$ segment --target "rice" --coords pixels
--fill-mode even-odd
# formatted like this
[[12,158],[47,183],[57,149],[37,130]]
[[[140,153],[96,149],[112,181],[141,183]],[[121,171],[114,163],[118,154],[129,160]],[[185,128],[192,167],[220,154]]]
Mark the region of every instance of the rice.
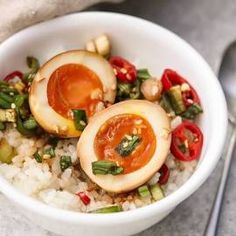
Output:
[[[25,138],[14,128],[8,126],[7,130],[0,133],[0,139],[5,138],[11,146],[15,147],[17,151],[17,155],[13,159],[11,164],[0,163],[0,174],[6,178],[9,182],[24,193],[37,199],[53,207],[82,212],[90,212],[102,207],[109,206],[113,204],[120,204],[125,211],[131,210],[153,203],[151,196],[142,198],[134,191],[124,194],[114,194],[106,192],[90,181],[83,171],[79,167],[79,161],[76,154],[76,146],[78,139],[74,139],[60,140],[55,149],[55,157],[51,159],[45,160],[40,164],[34,159],[33,154],[40,148],[48,147],[44,138]],[[198,161],[186,162],[182,162],[178,161],[169,153],[165,164],[170,168],[170,176],[167,184],[162,186],[166,196],[169,195],[182,185],[191,175],[194,171]],[[71,156],[71,160],[73,165],[62,172],[60,166],[60,156],[65,155]],[[90,199],[90,204],[85,205],[75,193],[85,192]],[[151,185],[157,183],[161,174],[157,172],[153,176],[147,183]]]

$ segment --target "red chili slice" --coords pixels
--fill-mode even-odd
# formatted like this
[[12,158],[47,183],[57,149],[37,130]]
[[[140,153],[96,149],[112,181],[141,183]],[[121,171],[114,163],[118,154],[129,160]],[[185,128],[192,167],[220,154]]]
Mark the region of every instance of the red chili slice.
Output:
[[113,68],[117,78],[119,80],[122,82],[127,83],[133,83],[137,78],[137,71],[134,65],[129,62],[123,58],[122,57],[114,56],[115,57],[111,57],[109,61]]
[[175,71],[170,69],[165,69],[161,79],[163,86],[163,92],[165,92],[175,85],[180,85],[184,83],[188,84],[190,88],[190,90],[182,92],[183,98],[186,106],[189,106],[193,104],[194,103],[200,104],[200,100],[198,95],[194,88],[192,87],[188,81],[181,76]]
[[91,201],[89,197],[83,192],[79,192],[75,194],[78,195],[83,203],[86,205],[88,205],[90,202]]
[[203,142],[203,135],[199,127],[195,124],[189,121],[184,121],[183,123],[178,126],[177,127],[172,133],[172,138],[171,149],[170,147],[171,152],[178,160],[185,161],[190,161],[198,159],[201,153]]
[[170,175],[170,171],[168,167],[166,166],[168,165],[163,164],[160,170],[159,171],[161,175],[158,182],[161,186],[162,185],[166,184],[168,180]]
[[16,77],[17,77],[21,80],[23,81],[23,73],[19,71],[13,71],[13,72],[7,75],[3,80],[8,82]]

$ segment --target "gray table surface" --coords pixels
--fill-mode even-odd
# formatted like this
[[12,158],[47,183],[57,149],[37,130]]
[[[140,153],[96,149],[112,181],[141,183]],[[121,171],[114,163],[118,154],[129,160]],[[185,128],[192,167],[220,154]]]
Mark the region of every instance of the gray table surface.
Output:
[[[216,73],[220,64],[222,54],[229,43],[236,39],[236,32],[235,28],[236,22],[236,0],[136,0],[129,0],[118,5],[107,4],[101,4],[93,7],[87,10],[97,10],[119,12],[133,15],[141,17],[157,23],[173,31],[182,37],[201,53]],[[222,159],[213,173],[203,186],[189,198],[181,204],[166,218],[163,221],[138,235],[139,236],[159,235],[166,236],[199,236],[203,235],[204,229],[214,197],[222,168]],[[14,209],[9,201],[4,196],[0,194],[0,236],[57,236],[31,223],[23,216]],[[230,175],[220,221],[218,235],[223,236],[230,236],[236,235],[235,219],[236,217],[235,205],[236,199],[236,188],[234,187],[236,183],[236,159],[232,164]]]

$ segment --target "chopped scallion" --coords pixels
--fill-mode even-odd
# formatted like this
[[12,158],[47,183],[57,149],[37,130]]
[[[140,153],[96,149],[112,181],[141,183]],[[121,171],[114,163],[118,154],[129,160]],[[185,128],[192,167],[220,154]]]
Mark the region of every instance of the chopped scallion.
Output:
[[178,146],[182,153],[186,153],[187,152],[187,148],[185,144],[183,143]]
[[5,100],[1,98],[0,99],[0,107],[6,109],[10,109],[11,107],[11,103],[10,103]]
[[146,69],[141,69],[137,70],[137,78],[141,81],[147,80],[147,79],[151,78],[151,76],[148,70],[145,68]]
[[139,195],[143,198],[147,197],[151,195],[147,185],[144,185],[140,187],[139,186],[138,191]]
[[111,206],[98,209],[92,212],[93,213],[112,213],[119,212],[123,211],[122,207],[119,205],[115,205]]
[[23,122],[24,129],[25,128],[29,130],[35,129],[38,125],[35,119],[33,119],[35,118],[31,116],[32,117],[30,117],[26,120]]
[[82,131],[83,131],[87,124],[87,119],[86,115],[85,110],[71,110],[73,111],[74,121],[75,126],[77,130]]
[[186,110],[186,107],[184,103],[182,95],[181,88],[179,85],[175,85],[177,86],[172,86],[168,91],[167,93],[169,97],[172,109],[173,109],[176,115],[180,114]]
[[27,136],[31,136],[35,135],[35,130],[33,129],[28,129],[24,127],[23,122],[20,116],[20,112],[19,109],[16,109],[17,113],[16,118],[16,123],[17,127],[16,127],[19,132],[23,135]]
[[94,175],[101,174],[99,175],[104,175],[108,174],[117,175],[123,173],[123,168],[119,166],[114,162],[106,160],[101,160],[93,162],[92,163],[92,170]]
[[14,103],[16,106],[16,107],[20,108],[24,103],[25,99],[29,98],[28,97],[28,95],[24,94],[20,95],[16,95],[15,98]]
[[155,184],[151,186],[150,187],[150,191],[152,196],[155,201],[158,201],[165,197],[164,193],[162,189],[159,185],[160,184]]
[[195,103],[193,104],[187,108],[187,110],[182,114],[180,115],[184,118],[187,119],[194,120],[198,114],[203,112],[203,111],[200,105]]
[[2,122],[0,122],[0,128],[1,132],[3,129],[4,131],[6,127],[4,123]]
[[124,157],[125,156],[127,156],[131,154],[139,143],[140,143],[141,139],[136,135],[126,135],[128,136],[124,137],[116,148],[115,150],[116,150],[118,154]]
[[26,60],[28,67],[32,70],[24,74],[23,79],[28,82],[31,83],[33,80],[40,66],[38,60],[36,58],[32,57],[27,57]]
[[35,160],[39,163],[42,163],[42,157],[37,151],[34,155]]
[[60,161],[60,166],[62,171],[66,170],[68,167],[72,166],[72,161],[70,156],[61,156]]
[[34,70],[34,71],[38,70],[40,66],[39,63],[39,62],[36,58],[28,56],[26,59],[27,64],[29,68]]
[[13,103],[14,102],[14,98],[11,96],[5,93],[1,92],[0,93],[0,98],[4,100],[9,103]]
[[167,93],[164,93],[161,97],[160,104],[162,108],[167,112],[165,113],[171,113],[173,110],[171,105],[170,100]]
[[117,93],[116,100],[118,101],[122,101],[128,99],[139,99],[141,98],[140,85],[141,84],[139,80],[136,80],[135,82],[131,84],[132,83],[126,83],[118,82],[117,87]]
[[55,157],[55,149],[52,147],[50,147],[44,150],[44,154],[50,155],[51,158]]
[[50,136],[48,140],[48,144],[49,144],[55,148],[57,145],[59,141],[59,138],[58,137]]

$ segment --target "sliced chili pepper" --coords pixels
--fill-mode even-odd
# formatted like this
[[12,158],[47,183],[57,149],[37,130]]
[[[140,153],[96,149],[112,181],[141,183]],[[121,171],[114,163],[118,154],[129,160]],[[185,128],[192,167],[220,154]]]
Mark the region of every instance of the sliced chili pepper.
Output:
[[184,83],[188,84],[190,88],[190,90],[182,92],[183,99],[184,101],[186,106],[189,106],[193,104],[194,103],[200,104],[200,100],[198,95],[194,88],[190,85],[188,81],[181,76],[175,71],[170,69],[165,69],[161,79],[163,87],[163,92],[165,92],[175,85],[180,85]]
[[163,164],[160,170],[159,171],[161,175],[158,182],[161,186],[162,185],[166,184],[168,180],[170,175],[170,171],[168,167],[166,166],[168,165]]
[[198,159],[201,153],[203,142],[203,135],[199,127],[195,124],[189,121],[184,121],[183,123],[178,126],[177,127],[172,133],[172,140],[171,147],[170,149],[175,158],[182,161],[190,161]]
[[78,196],[79,196],[81,201],[86,205],[88,205],[90,202],[91,201],[89,197],[83,192],[79,192],[75,194]]
[[23,80],[23,73],[19,71],[13,71],[13,72],[7,75],[3,80],[8,82],[9,81],[15,78],[16,77],[17,77],[21,80]]
[[137,71],[134,65],[129,62],[123,58],[122,57],[114,56],[115,57],[111,57],[109,61],[113,68],[117,78],[119,80],[122,82],[127,83],[133,83],[137,78]]

